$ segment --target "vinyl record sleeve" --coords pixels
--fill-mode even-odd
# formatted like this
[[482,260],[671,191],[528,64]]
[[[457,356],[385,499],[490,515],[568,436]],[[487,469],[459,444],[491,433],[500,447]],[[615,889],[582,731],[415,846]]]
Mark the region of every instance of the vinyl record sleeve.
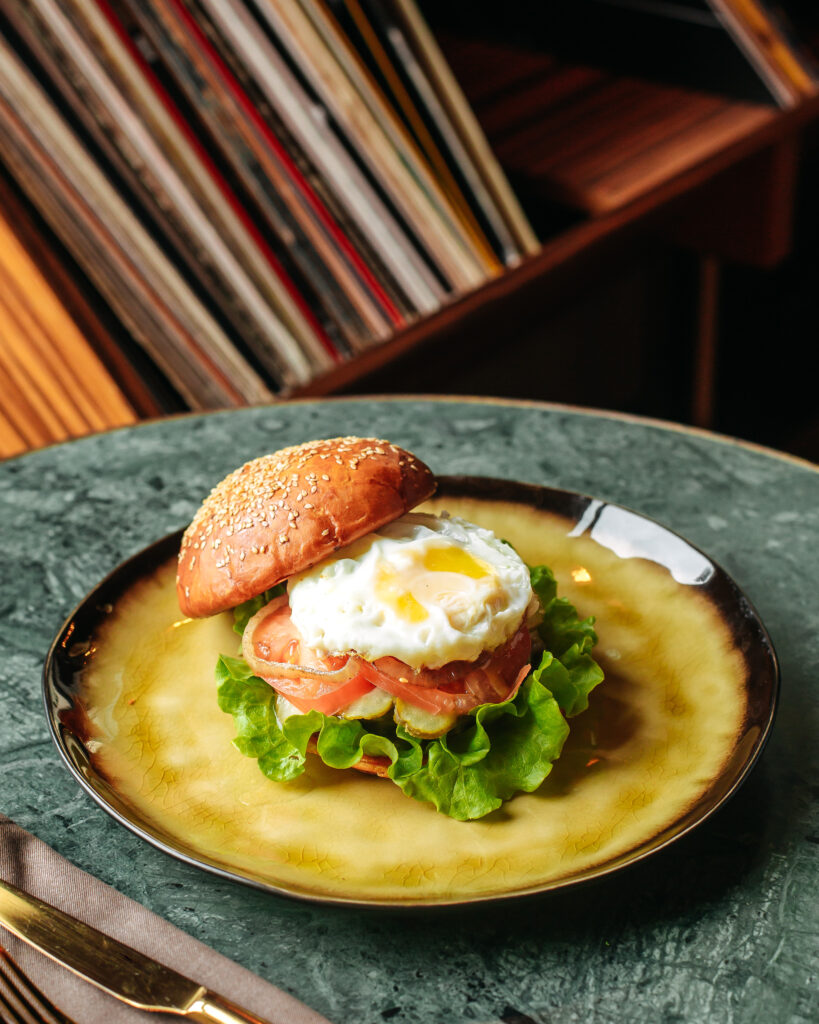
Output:
[[[436,183],[460,222],[463,230],[470,239],[490,273],[496,273],[499,268],[498,257],[447,162],[426,130],[424,118],[405,91],[402,95],[407,109],[399,111],[392,93],[384,88],[381,80],[371,73],[371,65],[363,59],[359,50],[322,0],[299,0],[300,6],[318,34],[390,138],[396,139],[396,152],[411,151],[414,159]],[[392,82],[399,78],[391,64]]]
[[[4,40],[0,39],[0,131],[4,137],[4,156],[18,180],[108,302],[193,408],[209,408],[270,400],[272,394],[252,367],[241,357],[88,154],[26,68]],[[93,196],[93,205],[84,197]]]
[[413,51],[453,124],[490,192],[501,210],[522,251],[526,254],[538,252],[540,245],[503,171],[491,150],[483,132],[436,42],[413,0],[386,0]]
[[394,215],[389,203],[383,202],[381,175],[375,186],[348,151],[350,140],[343,134],[337,135],[335,124],[321,100],[308,93],[299,80],[294,66],[289,66],[283,56],[244,6],[231,0],[216,4],[206,0],[186,0],[204,17],[210,20],[224,47],[233,51],[244,65],[248,76],[322,180],[326,189],[346,211],[345,219],[353,221],[401,290],[419,312],[431,312],[439,307],[444,291]]
[[[357,150],[362,161],[379,177],[391,200],[457,291],[467,290],[483,283],[491,268],[482,263],[471,240],[464,231],[445,196],[413,152],[390,127],[388,116],[381,110],[380,121],[368,104],[378,105],[377,93],[366,96],[359,92],[295,0],[256,0],[256,6],[263,18],[299,64],[306,79]],[[239,11],[236,0],[226,0],[235,8],[230,27],[237,25]],[[201,0],[212,8],[217,6],[213,0]]]
[[[434,120],[409,83],[405,70],[390,51],[391,41],[378,33],[357,0],[345,5],[343,0],[300,0],[316,25],[326,25],[339,37],[354,56],[359,72],[378,93],[394,122],[412,139],[476,243],[492,255],[494,261],[506,262],[506,249],[489,223],[474,194],[473,184],[466,179],[438,131]],[[513,247],[510,235],[508,244]],[[498,214],[499,223],[505,228]]]
[[[389,334],[403,322],[401,316],[362,253],[356,247],[353,239],[323,202],[275,130],[265,122],[237,76],[231,73],[229,57],[233,57],[244,68],[242,78],[260,84],[250,57],[255,51],[255,43],[262,38],[261,33],[233,40],[233,31],[240,23],[247,24],[246,8],[236,4],[234,0],[224,0],[225,4],[231,5],[235,16],[225,21],[223,17],[225,7],[221,4],[215,5],[208,0],[172,0],[186,10],[196,30],[203,34],[212,48],[216,58],[231,80],[261,134],[308,198],[325,229],[343,257],[358,286],[374,305],[388,326],[386,332],[374,336],[379,340]],[[313,111],[307,109],[303,112],[306,117],[316,116]],[[321,129],[327,132],[326,121],[320,117]],[[263,61],[262,70],[267,71],[267,65]]]
[[[165,114],[152,89],[95,5],[85,0],[67,0],[61,7],[53,0],[23,0],[16,10],[25,14],[15,20],[30,47],[94,139],[150,214],[200,283],[224,311],[243,342],[249,346],[280,386],[303,382],[332,364],[331,357],[311,331],[310,347],[303,349],[226,243],[227,230],[239,222],[221,217],[226,204],[216,188],[211,189],[211,198],[222,199],[222,209],[209,204],[203,208],[180,171],[193,167],[196,185],[209,177],[172,121],[166,114],[166,135],[156,138],[142,113]],[[114,76],[124,75],[127,84],[129,75],[133,88],[130,96],[123,95]]]
[[[361,178],[362,192],[353,177],[360,172],[323,117],[315,124],[315,104],[300,96],[301,88],[292,71],[282,61],[276,49],[269,51],[264,71],[273,78],[273,91],[265,91],[240,51],[221,35],[203,7],[197,10],[197,19],[218,46],[220,56],[253,107],[364,263],[386,297],[385,308],[394,327],[398,328],[422,312],[432,312],[439,307],[445,292],[408,240],[400,225],[392,223],[392,215],[366,180]],[[333,173],[340,161],[342,165],[341,176]],[[407,259],[413,262],[407,271]]]
[[494,274],[500,269],[498,260],[459,187],[450,173],[445,161],[434,162],[406,126],[388,97],[321,0],[297,0],[298,9],[303,13],[359,96],[393,146],[401,161],[411,168],[421,187],[440,202],[446,202],[462,233],[471,244],[479,260],[488,272]]
[[[133,60],[138,72],[134,89],[149,108],[143,113],[160,137],[164,138],[168,118],[171,123],[166,142],[173,150],[179,132],[192,151],[193,159],[189,169],[185,159],[186,150],[180,149],[179,164],[190,183],[202,189],[203,203],[213,207],[221,225],[220,198],[235,219],[225,221],[228,239],[236,236],[237,251],[245,260],[260,288],[270,289],[272,305],[280,298],[282,317],[297,338],[302,336],[301,319],[333,358],[351,352],[318,300],[311,280],[304,275],[292,256],[289,236],[284,240],[269,228],[267,220],[228,162],[223,159],[197,109],[177,87],[174,77],[168,74],[153,45],[121,0],[95,0]],[[140,83],[144,79],[152,88],[144,90]]]
[[362,338],[386,336],[391,324],[372,288],[360,259],[260,118],[188,10],[175,0],[117,0],[117,7],[124,4],[155,47],[165,67],[190,102],[196,106],[217,147],[253,197],[273,231],[286,243],[294,261],[304,275],[316,283],[316,291],[326,313],[353,346]]
[[493,244],[494,250],[503,263],[514,266],[521,259],[521,249],[509,228],[500,209],[485,185],[482,177],[407,40],[401,28],[383,4],[363,3],[359,0],[309,0],[331,7],[335,16],[345,25],[347,37],[392,100],[393,106],[442,178],[448,177],[470,204],[470,211]]
[[[322,350],[333,358],[337,356],[333,344],[277,255],[261,235],[251,217],[209,155],[206,148],[136,46],[106,0],[96,0],[96,5],[111,27],[123,53],[130,56],[132,62],[122,61],[123,86],[134,104],[139,106],[141,116],[169,149],[208,213],[214,218],[257,285],[297,340],[307,351],[315,354],[317,339]],[[93,9],[93,0],[81,0]]]
[[754,0],[707,0],[720,21],[781,106],[786,107],[794,106],[805,96],[814,95],[819,84],[815,70],[806,64],[801,56],[792,46],[777,20],[770,16],[765,5]]

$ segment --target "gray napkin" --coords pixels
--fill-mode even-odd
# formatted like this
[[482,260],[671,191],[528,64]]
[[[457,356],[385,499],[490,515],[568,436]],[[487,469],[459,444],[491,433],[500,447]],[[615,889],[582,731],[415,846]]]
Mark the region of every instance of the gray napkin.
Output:
[[[268,1020],[272,1024],[328,1024],[327,1019],[295,999],[191,937],[137,903],[69,863],[48,846],[0,815],[0,878],[90,924]],[[112,998],[41,955],[0,927],[0,943],[54,1004],[81,1024],[135,1024],[152,1020],[180,1020],[164,1014],[151,1017]]]

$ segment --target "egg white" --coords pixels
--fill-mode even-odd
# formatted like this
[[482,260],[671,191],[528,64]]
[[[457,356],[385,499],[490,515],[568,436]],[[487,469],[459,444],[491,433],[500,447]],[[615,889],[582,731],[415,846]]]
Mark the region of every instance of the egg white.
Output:
[[336,553],[330,558],[290,580],[288,587],[292,618],[308,645],[321,652],[337,654],[354,651],[370,661],[392,655],[414,668],[437,668],[453,660],[475,661],[482,652],[496,649],[517,631],[533,599],[528,569],[514,550],[490,531],[456,517],[414,513],[401,518]]

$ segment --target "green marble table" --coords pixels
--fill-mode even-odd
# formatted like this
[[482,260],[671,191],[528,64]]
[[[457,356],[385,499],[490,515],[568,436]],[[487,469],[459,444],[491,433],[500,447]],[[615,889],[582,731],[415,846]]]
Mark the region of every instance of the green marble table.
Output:
[[[819,1018],[817,987],[817,907],[819,834],[816,713],[819,685],[819,472],[807,464],[719,438],[648,422],[545,406],[479,401],[366,399],[298,403],[155,422],[46,449],[0,465],[0,809],[82,867],[308,1003],[339,1024],[523,1022],[807,1022]],[[389,913],[305,904],[276,897],[204,873],[155,850],[114,821],[78,788],[51,745],[41,705],[39,672],[50,638],[79,598],[120,560],[187,521],[211,485],[243,460],[293,442],[343,433],[384,436],[418,453],[436,472],[502,476],[576,490],[631,506],[682,533],[721,563],[747,593],[769,628],[783,667],[782,700],[772,738],[748,782],[723,810],[683,840],[621,875],[562,894],[464,910]]]

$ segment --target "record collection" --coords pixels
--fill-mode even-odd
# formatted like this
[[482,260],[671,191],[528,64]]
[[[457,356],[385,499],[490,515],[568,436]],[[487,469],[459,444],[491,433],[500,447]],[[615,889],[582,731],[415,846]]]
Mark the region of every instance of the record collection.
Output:
[[197,410],[261,401],[310,381],[537,252],[537,240],[414,0],[9,0],[0,19],[0,150],[6,167],[87,278],[188,406]]

